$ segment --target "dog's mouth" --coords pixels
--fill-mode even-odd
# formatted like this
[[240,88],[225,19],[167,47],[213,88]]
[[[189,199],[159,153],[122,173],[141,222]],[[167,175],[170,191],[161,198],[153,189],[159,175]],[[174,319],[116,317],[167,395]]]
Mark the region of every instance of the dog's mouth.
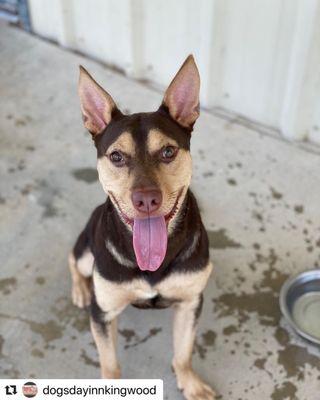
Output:
[[[155,218],[158,216],[150,216],[139,218],[130,218],[123,212],[119,203],[116,198],[112,192],[108,192],[113,201],[120,215],[122,220],[133,228],[135,219],[144,219]],[[179,191],[174,204],[172,208],[168,213],[163,216],[165,220],[166,221],[166,227],[176,214],[178,210],[178,207],[179,201],[183,193],[184,187],[182,187]]]
[[178,211],[178,204],[183,192],[183,188],[181,188],[170,212],[165,215],[155,216],[151,215],[143,218],[136,218],[132,219],[126,216],[121,209],[114,195],[110,193],[124,222],[131,226],[133,231],[133,246],[139,268],[144,271],[156,271],[161,266],[166,254],[168,237],[167,226]]

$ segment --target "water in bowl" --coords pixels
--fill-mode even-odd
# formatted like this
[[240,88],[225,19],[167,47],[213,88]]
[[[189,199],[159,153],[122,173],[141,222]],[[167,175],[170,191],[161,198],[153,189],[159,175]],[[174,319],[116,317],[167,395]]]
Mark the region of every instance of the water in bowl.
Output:
[[320,339],[320,291],[306,293],[299,297],[295,302],[293,306],[292,312],[292,316],[295,322],[300,329],[318,339]]

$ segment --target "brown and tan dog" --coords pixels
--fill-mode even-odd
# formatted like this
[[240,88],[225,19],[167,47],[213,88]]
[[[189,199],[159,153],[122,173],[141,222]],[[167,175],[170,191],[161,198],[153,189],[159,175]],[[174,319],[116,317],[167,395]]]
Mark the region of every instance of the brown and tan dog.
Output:
[[116,356],[117,317],[129,304],[141,308],[163,308],[171,305],[175,308],[174,327],[174,350],[173,365],[178,385],[187,400],[214,400],[214,391],[204,383],[192,369],[191,359],[197,321],[201,311],[203,299],[202,294],[212,269],[209,259],[208,240],[195,199],[189,188],[192,170],[190,150],[190,140],[193,126],[199,115],[199,100],[200,78],[193,56],[189,56],[184,63],[166,91],[162,105],[156,112],[127,115],[122,114],[109,94],[97,84],[84,68],[80,67],[79,93],[84,124],[92,135],[97,150],[99,179],[108,197],[105,203],[96,208],[77,241],[69,258],[73,284],[72,293],[73,303],[80,307],[91,306],[91,328],[99,354],[103,378],[120,378],[120,370]]

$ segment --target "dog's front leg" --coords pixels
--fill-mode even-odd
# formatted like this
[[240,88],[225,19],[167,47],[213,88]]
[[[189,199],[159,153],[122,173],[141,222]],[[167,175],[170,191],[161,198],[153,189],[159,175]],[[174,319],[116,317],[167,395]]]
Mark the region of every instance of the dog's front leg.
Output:
[[95,322],[92,317],[89,325],[91,325],[91,329],[95,342],[98,351],[101,369],[101,377],[109,379],[116,379],[120,378],[121,373],[116,354],[117,328],[117,319],[115,318],[109,322],[108,319],[105,323]]
[[115,294],[110,297],[110,301],[105,302],[103,308],[99,304],[98,306],[96,295],[93,296],[91,304],[91,314],[90,323],[91,329],[95,342],[98,351],[101,369],[101,378],[118,379],[121,373],[116,354],[117,330],[117,316],[121,313],[128,303]]
[[195,336],[197,320],[201,312],[203,298],[201,293],[200,295],[194,298],[178,303],[175,308],[173,340],[174,346],[173,368],[176,375],[178,387],[183,393],[184,397],[188,400],[214,400],[215,395],[212,389],[206,384],[202,380],[192,369],[192,353]]

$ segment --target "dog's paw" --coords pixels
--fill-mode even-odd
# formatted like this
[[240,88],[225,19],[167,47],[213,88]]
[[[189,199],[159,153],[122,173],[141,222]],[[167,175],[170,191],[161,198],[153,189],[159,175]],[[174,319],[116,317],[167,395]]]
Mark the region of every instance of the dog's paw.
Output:
[[187,386],[182,392],[186,400],[215,400],[215,392],[211,389],[212,388],[203,382],[199,383],[197,383],[196,388],[194,385],[192,388],[192,384],[188,385]]
[[119,367],[118,367],[113,370],[111,370],[107,368],[102,368],[101,371],[101,378],[104,379],[120,379],[121,377],[121,371]]
[[83,308],[89,306],[91,302],[91,292],[89,287],[86,281],[84,280],[79,280],[78,284],[73,284],[72,291],[72,300],[73,304],[80,308]]
[[215,393],[210,386],[203,382],[199,376],[191,369],[187,369],[179,372],[175,370],[177,378],[178,387],[182,392],[186,400],[215,400]]

